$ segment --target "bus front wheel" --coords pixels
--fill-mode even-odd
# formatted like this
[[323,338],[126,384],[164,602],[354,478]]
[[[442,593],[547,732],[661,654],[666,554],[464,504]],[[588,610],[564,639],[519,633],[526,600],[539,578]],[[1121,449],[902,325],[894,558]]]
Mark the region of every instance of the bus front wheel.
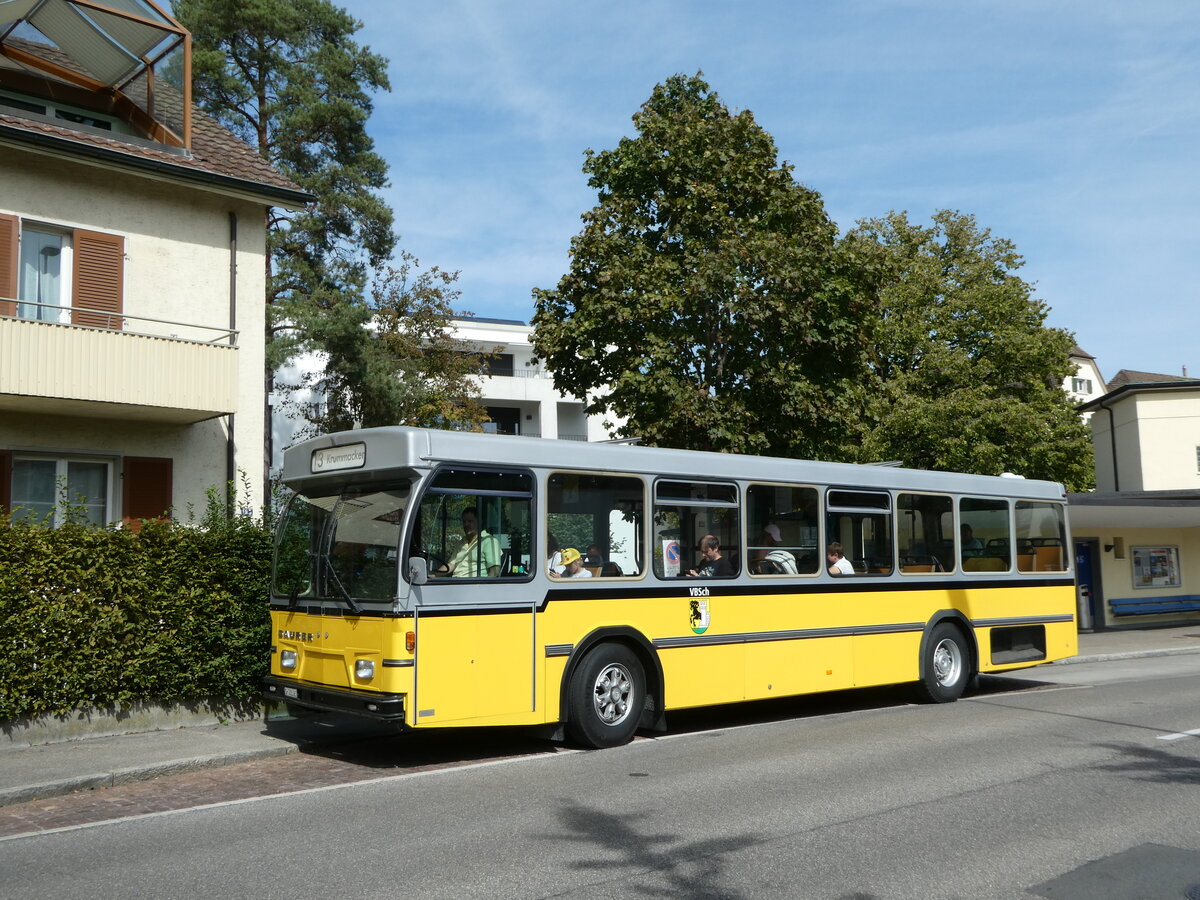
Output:
[[954,701],[962,695],[971,676],[970,655],[963,632],[951,624],[941,623],[933,629],[926,643],[922,663],[922,676],[917,686],[918,694],[923,701],[938,703]]
[[645,700],[645,676],[641,665],[633,651],[621,644],[603,643],[590,650],[573,673],[569,687],[568,734],[579,743],[596,749],[619,746],[630,741],[637,730]]

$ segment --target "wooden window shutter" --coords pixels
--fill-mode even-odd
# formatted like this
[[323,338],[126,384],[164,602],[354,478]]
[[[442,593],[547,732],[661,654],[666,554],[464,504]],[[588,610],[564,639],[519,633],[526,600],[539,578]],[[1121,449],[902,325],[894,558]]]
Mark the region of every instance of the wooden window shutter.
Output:
[[12,460],[12,453],[8,451],[0,451],[0,511],[5,511],[11,509]]
[[14,216],[0,215],[0,315],[15,316],[15,304],[18,288],[19,250],[18,238],[19,232],[19,220]]
[[[124,238],[120,236],[77,229],[73,236],[74,268],[72,290],[73,324],[120,330],[122,326],[123,269],[124,255]],[[82,312],[80,307],[90,310],[99,310],[119,314],[111,317],[97,312]]]
[[140,528],[140,519],[169,519],[173,498],[172,490],[173,480],[173,462],[172,458],[124,457],[122,490],[123,504],[122,511],[124,524],[135,531]]

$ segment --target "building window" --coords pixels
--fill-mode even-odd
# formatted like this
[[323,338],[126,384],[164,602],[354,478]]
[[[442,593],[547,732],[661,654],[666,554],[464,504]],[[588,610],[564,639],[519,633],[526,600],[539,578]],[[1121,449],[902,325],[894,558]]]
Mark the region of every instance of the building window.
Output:
[[69,283],[71,243],[69,233],[25,224],[21,229],[18,316],[22,318],[58,322],[64,314],[63,308],[70,305],[70,287]]
[[514,359],[512,353],[498,353],[483,356],[484,366],[484,374],[490,376],[503,376],[512,377],[514,373]]
[[1074,377],[1072,380],[1072,391],[1076,393],[1085,394],[1090,394],[1092,391],[1092,380],[1084,378]]
[[77,458],[27,457],[13,454],[11,474],[11,503],[14,520],[40,522],[58,527],[68,520],[82,521],[101,527],[110,521],[112,472],[112,462]]
[[124,238],[120,235],[59,227],[21,220],[15,216],[0,214],[0,316],[14,316],[107,329],[122,329]]

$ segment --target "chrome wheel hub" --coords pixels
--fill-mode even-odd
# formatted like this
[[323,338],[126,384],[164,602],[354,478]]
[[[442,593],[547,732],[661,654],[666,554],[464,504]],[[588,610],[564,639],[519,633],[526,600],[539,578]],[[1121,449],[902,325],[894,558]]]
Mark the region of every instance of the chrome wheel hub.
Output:
[[600,721],[609,726],[617,725],[626,719],[630,713],[630,702],[633,682],[629,671],[621,664],[613,663],[604,667],[598,675],[594,688],[594,709]]
[[939,642],[933,653],[934,676],[938,684],[943,687],[951,686],[958,681],[962,674],[963,662],[960,646],[952,640],[946,639]]

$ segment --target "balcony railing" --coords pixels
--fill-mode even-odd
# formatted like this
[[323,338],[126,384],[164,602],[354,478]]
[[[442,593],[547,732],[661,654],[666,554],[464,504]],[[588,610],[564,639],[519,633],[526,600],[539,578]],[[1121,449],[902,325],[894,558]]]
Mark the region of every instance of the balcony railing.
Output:
[[510,377],[532,379],[552,379],[553,376],[540,367],[532,366],[526,367],[514,367],[511,371],[497,372],[485,372],[483,377],[498,378],[503,378]]
[[[0,304],[16,304],[16,315],[11,317],[28,321],[37,321],[49,324],[62,324],[80,328],[94,328],[105,331],[119,330],[126,334],[182,340],[208,344],[225,344],[236,347],[238,330],[138,316],[78,306],[65,306],[5,298],[0,297]],[[153,326],[166,326],[150,330],[130,330],[128,322],[149,323]],[[103,325],[82,324],[72,320],[76,314],[81,314],[89,321],[105,321]],[[165,330],[170,328],[186,330],[183,335],[178,331]]]
[[[0,315],[0,408],[53,414],[180,423],[190,423],[237,411],[239,355],[236,330],[77,307],[71,308],[17,301],[17,312],[36,313],[44,318]],[[111,327],[57,320],[81,312],[88,322],[103,322]]]

